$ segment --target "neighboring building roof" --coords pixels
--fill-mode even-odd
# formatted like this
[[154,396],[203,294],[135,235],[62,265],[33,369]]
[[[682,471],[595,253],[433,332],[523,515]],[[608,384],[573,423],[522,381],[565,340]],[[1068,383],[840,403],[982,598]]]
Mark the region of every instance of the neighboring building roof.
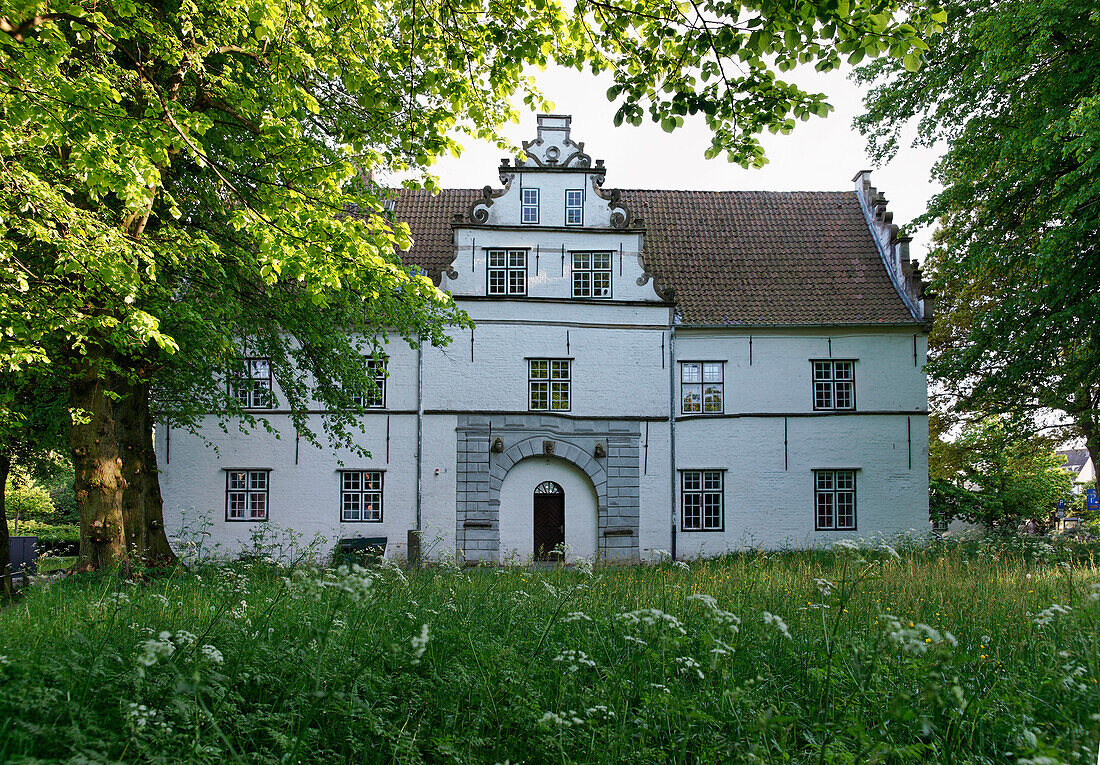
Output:
[[1056,450],[1055,454],[1066,458],[1066,463],[1065,467],[1076,475],[1083,470],[1089,459],[1089,454],[1087,449],[1063,449],[1061,450]]
[[[877,324],[916,323],[891,281],[870,232],[856,192],[726,192],[654,190],[622,190],[622,202],[644,222],[643,260],[659,287],[672,290],[684,324]],[[447,189],[434,196],[425,191],[399,190],[394,211],[396,219],[408,221],[415,243],[405,259],[437,277],[454,258],[452,230],[453,215],[462,214],[481,193],[478,189]]]

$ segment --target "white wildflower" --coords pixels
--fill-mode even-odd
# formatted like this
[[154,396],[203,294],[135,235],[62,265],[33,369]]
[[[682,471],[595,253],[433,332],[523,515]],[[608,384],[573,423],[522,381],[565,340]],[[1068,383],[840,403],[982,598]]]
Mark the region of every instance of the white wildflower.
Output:
[[769,612],[763,612],[762,616],[765,624],[773,625],[783,636],[789,639],[791,638],[788,626],[782,618]]
[[1037,614],[1032,622],[1041,627],[1048,625],[1054,619],[1059,615],[1065,615],[1071,613],[1072,608],[1055,603]]
[[884,632],[887,641],[914,655],[924,655],[931,646],[945,644],[951,646],[957,645],[957,639],[949,632],[940,633],[937,629],[923,623],[914,624],[910,622],[908,627],[894,615],[887,614],[880,617]]
[[695,674],[699,679],[703,679],[704,675],[698,663],[693,657],[687,656],[675,657],[674,662],[678,667],[678,671],[682,674]]
[[702,603],[708,607],[713,608],[717,607],[717,601],[712,595],[700,593],[696,593],[687,597],[686,600],[691,601],[697,601]]
[[591,617],[580,611],[575,611],[562,618],[562,622],[570,623],[574,622],[585,621],[591,622],[592,621]]
[[662,684],[654,683],[650,683],[649,687],[655,690],[666,693],[671,693],[670,689],[666,685]]
[[215,664],[223,664],[223,656],[219,650],[212,645],[206,644],[201,647],[202,654],[210,661]]
[[823,598],[827,598],[832,592],[835,585],[826,579],[820,578],[814,579],[814,583]]
[[618,614],[617,618],[630,625],[643,625],[651,626],[664,625],[682,635],[687,635],[682,623],[674,616],[657,609],[640,609],[635,611]]
[[419,636],[415,636],[411,639],[412,653],[413,657],[411,663],[415,665],[420,663],[422,657],[426,650],[427,645],[429,641],[429,629],[427,624],[423,624],[422,628]]
[[572,650],[564,650],[555,657],[553,661],[562,663],[563,667],[568,671],[572,673],[576,672],[583,667],[592,669],[597,666],[595,662],[582,651]]
[[647,646],[648,644],[646,641],[630,635],[624,635],[623,638],[626,641],[641,646]]
[[1093,601],[1100,601],[1100,583],[1090,585],[1090,590],[1089,599]]
[[672,565],[677,568],[688,570],[690,567],[688,563],[680,560],[672,561]]
[[850,539],[843,539],[835,541],[832,545],[832,549],[845,550],[859,550],[862,546],[856,540]]

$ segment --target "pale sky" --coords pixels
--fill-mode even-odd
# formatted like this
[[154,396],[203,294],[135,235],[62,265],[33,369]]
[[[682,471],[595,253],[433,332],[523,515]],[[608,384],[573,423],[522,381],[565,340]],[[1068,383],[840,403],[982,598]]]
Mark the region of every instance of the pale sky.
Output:
[[[585,151],[595,159],[605,159],[607,168],[606,188],[696,189],[701,190],[846,190],[854,188],[851,179],[860,169],[872,168],[872,183],[885,194],[896,223],[904,225],[924,211],[928,198],[939,189],[928,179],[936,153],[904,146],[892,162],[878,169],[869,161],[865,150],[866,142],[852,126],[852,120],[861,110],[861,88],[846,78],[847,69],[827,74],[815,73],[811,67],[785,75],[805,88],[825,93],[835,109],[827,118],[812,117],[786,136],[765,134],[763,144],[770,163],[760,170],[746,170],[719,157],[708,161],[702,156],[709,144],[709,132],[701,118],[688,118],[684,126],[669,135],[647,119],[641,127],[613,126],[614,109],[605,96],[611,80],[557,67],[534,73],[538,85],[554,104],[556,113],[572,114],[572,140],[585,142]],[[504,154],[491,143],[477,144],[467,141],[462,157],[441,159],[432,169],[444,187],[500,186],[496,171]],[[505,127],[505,135],[515,143],[535,138],[535,114],[525,111],[520,124]],[[911,254],[923,260],[931,231],[916,231]]]

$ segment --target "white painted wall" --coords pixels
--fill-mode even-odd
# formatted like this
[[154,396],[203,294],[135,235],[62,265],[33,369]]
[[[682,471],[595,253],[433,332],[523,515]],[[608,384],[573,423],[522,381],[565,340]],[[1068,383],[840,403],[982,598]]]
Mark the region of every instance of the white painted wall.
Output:
[[525,562],[533,557],[533,499],[535,487],[544,481],[553,481],[562,487],[565,497],[565,541],[575,557],[593,558],[596,554],[597,512],[597,498],[595,490],[587,475],[577,467],[563,460],[546,457],[532,457],[517,463],[508,473],[500,490],[500,562]]

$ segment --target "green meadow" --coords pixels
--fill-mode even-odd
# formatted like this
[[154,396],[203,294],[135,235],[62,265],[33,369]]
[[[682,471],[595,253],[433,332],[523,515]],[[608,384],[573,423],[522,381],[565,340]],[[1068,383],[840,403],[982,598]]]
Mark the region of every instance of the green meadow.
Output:
[[799,552],[747,552],[718,559],[631,567],[463,568],[444,566],[409,572],[393,566],[330,569],[279,566],[269,559],[183,566],[135,581],[102,574],[40,580],[0,612],[0,761],[15,763],[613,762],[904,763],[1094,763],[1100,739],[1100,545],[992,538],[979,542],[939,542]]

